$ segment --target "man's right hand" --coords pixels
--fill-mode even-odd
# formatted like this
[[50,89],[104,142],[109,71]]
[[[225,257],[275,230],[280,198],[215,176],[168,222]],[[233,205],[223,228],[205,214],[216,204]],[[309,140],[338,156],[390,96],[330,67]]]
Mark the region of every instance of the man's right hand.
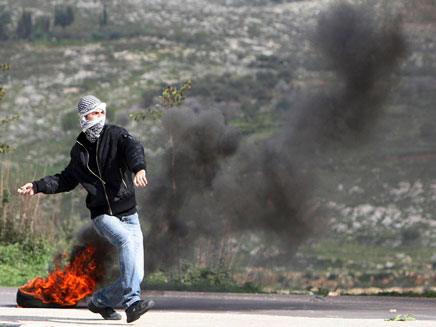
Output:
[[33,184],[34,183],[26,183],[26,184],[22,186],[18,189],[18,193],[24,196],[29,195],[34,195]]

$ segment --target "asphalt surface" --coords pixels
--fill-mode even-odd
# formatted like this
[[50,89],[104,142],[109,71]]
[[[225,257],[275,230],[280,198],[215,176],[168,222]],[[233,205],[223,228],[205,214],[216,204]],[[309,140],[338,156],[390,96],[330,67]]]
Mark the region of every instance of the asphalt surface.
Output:
[[[274,295],[252,294],[206,293],[174,292],[148,292],[141,295],[145,298],[152,298],[155,302],[155,307],[133,324],[126,324],[125,316],[121,307],[116,310],[124,315],[122,321],[106,321],[86,309],[88,299],[82,300],[74,309],[53,309],[17,308],[15,299],[17,288],[2,287],[0,291],[0,327],[19,326],[105,326],[109,325],[118,326],[122,325],[151,326],[245,326],[250,327],[265,326],[269,327],[276,326],[332,326],[336,327],[369,326],[373,327],[382,326],[404,325],[411,326],[436,326],[436,299],[392,297],[348,296],[322,297],[306,295]],[[396,322],[387,320],[399,314],[412,314],[416,321]]]

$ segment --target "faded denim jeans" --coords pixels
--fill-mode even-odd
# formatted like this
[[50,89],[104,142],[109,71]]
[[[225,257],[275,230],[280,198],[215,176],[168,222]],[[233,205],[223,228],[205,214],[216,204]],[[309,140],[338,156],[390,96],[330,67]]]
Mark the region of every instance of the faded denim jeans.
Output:
[[112,284],[94,293],[92,301],[98,307],[116,307],[120,302],[125,310],[135,302],[141,300],[140,295],[140,284],[144,276],[144,260],[143,237],[137,213],[132,215],[119,218],[114,216],[106,215],[101,215],[96,217],[92,220],[94,227],[99,234],[103,236],[112,244],[117,247],[119,255],[120,277]]

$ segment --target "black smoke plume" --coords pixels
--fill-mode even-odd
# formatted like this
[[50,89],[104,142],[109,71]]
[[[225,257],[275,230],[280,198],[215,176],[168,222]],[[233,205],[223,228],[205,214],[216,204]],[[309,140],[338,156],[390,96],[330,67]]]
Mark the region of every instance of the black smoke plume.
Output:
[[371,130],[382,113],[383,105],[395,81],[392,74],[407,50],[401,31],[401,25],[399,19],[379,21],[375,18],[377,14],[369,8],[364,6],[356,6],[344,3],[335,5],[324,13],[320,15],[315,33],[313,37],[315,49],[319,51],[336,74],[337,80],[333,87],[325,94],[320,94],[305,101],[299,109],[300,115],[296,127],[287,136],[292,142],[309,151],[318,150],[328,150],[335,146],[343,149],[358,145],[366,140]]
[[146,245],[147,260],[148,268],[153,269],[156,263],[171,263],[180,247],[186,247],[192,240],[192,236],[196,237],[201,233],[214,233],[212,226],[213,220],[205,226],[202,212],[204,208],[201,202],[195,204],[188,214],[190,218],[186,218],[186,208],[192,204],[191,200],[198,194],[202,195],[212,193],[212,183],[221,167],[222,160],[234,154],[238,146],[239,134],[232,128],[226,125],[223,114],[217,110],[196,111],[186,108],[167,111],[163,117],[164,129],[169,139],[170,145],[162,160],[163,173],[156,178],[151,180],[144,206],[151,215],[152,226]]
[[277,236],[289,248],[293,249],[309,237],[321,230],[327,221],[328,215],[312,197],[317,178],[311,168],[314,161],[322,161],[329,150],[344,150],[363,142],[382,111],[382,105],[394,80],[390,75],[405,51],[405,45],[397,23],[379,26],[368,9],[341,3],[320,15],[314,38],[314,44],[337,75],[338,83],[326,94],[311,95],[296,108],[290,108],[291,113],[287,118],[282,130],[263,143],[241,147],[238,153],[239,157],[231,172],[222,174],[216,181],[217,195],[229,210],[225,216],[230,217],[232,225],[240,230],[263,230],[272,232],[273,236]]
[[330,150],[342,150],[359,145],[370,132],[382,112],[382,106],[393,84],[392,74],[405,53],[405,43],[401,34],[401,27],[398,21],[377,21],[373,12],[365,7],[338,3],[320,15],[313,39],[314,46],[320,57],[336,75],[336,82],[322,94],[312,94],[289,110],[290,114],[286,116],[281,129],[266,140],[250,144],[240,143],[237,135],[225,122],[219,112],[207,110],[197,112],[187,109],[173,109],[164,116],[164,128],[174,143],[162,159],[163,174],[151,181],[144,204],[144,210],[153,223],[146,244],[146,253],[152,269],[157,263],[170,262],[178,252],[173,249],[188,246],[199,236],[220,237],[230,231],[260,231],[269,233],[274,240],[292,251],[305,240],[325,227],[328,215],[314,197],[314,189],[318,178],[312,170],[313,162],[322,160]]

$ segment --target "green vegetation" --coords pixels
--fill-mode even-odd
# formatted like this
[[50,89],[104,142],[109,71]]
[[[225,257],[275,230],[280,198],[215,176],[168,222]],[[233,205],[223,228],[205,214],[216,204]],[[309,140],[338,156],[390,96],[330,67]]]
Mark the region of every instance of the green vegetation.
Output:
[[31,13],[27,11],[23,11],[23,12],[17,24],[16,32],[16,36],[21,39],[30,39],[32,32],[32,25],[33,25],[32,21],[32,17]]
[[74,12],[72,7],[68,6],[64,8],[59,6],[57,6],[56,8],[55,6],[54,22],[54,26],[60,26],[64,28],[72,24],[74,20]]
[[319,288],[313,293],[319,296],[327,296],[329,294],[330,290],[327,288]]
[[11,22],[11,16],[9,12],[7,11],[3,5],[1,5],[0,8],[0,40],[4,40],[8,39],[10,33],[9,28],[9,26]]
[[[141,112],[133,113],[128,116],[135,121],[144,120],[148,118],[151,118],[155,120],[161,118],[164,110],[167,110],[174,107],[180,106],[182,102],[185,98],[185,92],[191,88],[191,79],[185,82],[178,88],[174,86],[168,86],[164,87],[160,96],[161,103],[156,104],[152,107],[147,108],[145,112]],[[143,101],[148,94],[146,92],[143,96]]]
[[103,6],[103,11],[99,18],[99,22],[100,26],[108,25],[109,21],[108,15],[107,6],[105,3]]
[[[46,258],[48,254],[52,249],[48,247],[47,243],[44,243],[39,233],[35,233],[35,230],[32,225],[35,221],[30,217],[21,217],[13,216],[19,211],[9,210],[11,205],[11,192],[2,184],[5,180],[2,173],[0,187],[0,284],[8,286],[14,286],[24,282],[28,279],[33,278],[35,273],[41,273],[47,270],[45,266]],[[20,114],[16,114],[2,119],[0,119],[0,126],[18,118]],[[12,148],[7,144],[0,142],[0,154],[5,155],[3,154]],[[0,65],[0,70],[5,70],[9,69],[9,65]],[[0,101],[5,93],[3,88],[0,88]],[[20,214],[24,212],[21,209]]]
[[[19,113],[14,115],[2,118],[0,116],[0,126],[1,126],[15,120],[19,118]],[[10,145],[7,144],[0,141],[0,154],[4,153],[12,149]],[[7,64],[0,64],[0,71],[2,71],[9,70],[10,66]],[[5,94],[5,92],[4,88],[0,86],[0,101],[1,101]]]
[[216,269],[209,267],[195,267],[189,264],[182,264],[182,270],[181,283],[179,280],[178,271],[165,269],[149,274],[142,283],[142,288],[153,290],[169,290],[192,291],[234,292],[257,293],[263,293],[261,287],[251,282],[247,282],[239,284],[235,281],[228,270]]
[[[14,23],[11,18],[11,13],[3,6],[0,7],[0,40],[12,40],[16,39],[23,40],[34,40],[55,38],[56,40],[76,38],[72,37],[75,33],[65,30],[75,22],[75,14],[72,6],[60,6],[58,5],[54,7],[54,12],[52,16],[47,15],[39,16],[34,20],[34,11],[31,9],[23,10],[19,18],[15,24],[15,33],[13,33],[11,27]],[[106,26],[109,22],[106,6],[105,5],[100,21],[100,26]],[[92,39],[92,34],[84,33],[86,30],[82,30],[82,35],[81,40],[85,34],[87,39]]]
[[[3,118],[0,118],[0,126],[6,124],[19,118],[20,114],[16,114],[14,115]],[[9,151],[13,149],[11,146],[5,143],[0,142],[0,154],[2,154]],[[3,89],[0,89],[0,95],[2,90]]]
[[25,40],[35,42],[39,42],[42,40],[48,40],[52,43],[66,43],[70,44],[78,41],[83,42],[90,42],[104,40],[113,40],[127,37],[146,36],[157,36],[184,43],[209,45],[209,35],[203,31],[192,33],[183,29],[183,26],[174,26],[169,31],[161,29],[159,25],[148,24],[141,22],[124,22],[121,24],[114,19],[111,19],[117,9],[102,2],[101,9],[92,11],[75,8],[69,5],[65,6],[56,5],[53,10],[53,14],[39,15],[34,8],[27,6],[27,9],[22,11],[20,16],[17,21],[13,21],[11,13],[4,6],[0,6],[0,40]]
[[386,320],[389,321],[414,321],[416,320],[413,316],[412,314],[403,314],[405,315],[400,314],[393,317],[392,317]]
[[[166,147],[158,119],[165,99],[158,97],[168,85],[168,96],[186,80],[193,79],[186,103],[196,109],[211,108],[222,110],[227,122],[240,132],[244,143],[256,142],[274,133],[284,122],[283,115],[291,114],[303,93],[315,94],[337,86],[331,72],[311,47],[306,34],[319,10],[314,1],[301,1],[298,6],[282,5],[287,0],[233,0],[224,6],[222,1],[209,1],[207,10],[194,2],[180,9],[149,0],[146,7],[119,6],[113,1],[95,2],[93,8],[57,6],[51,1],[41,2],[38,9],[34,3],[8,0],[8,6],[0,6],[0,33],[2,62],[15,61],[9,73],[7,95],[0,104],[2,124],[16,118],[10,112],[21,111],[21,119],[1,126],[0,139],[17,149],[0,159],[0,244],[20,250],[23,243],[27,250],[38,248],[41,236],[52,246],[68,247],[78,226],[90,217],[83,203],[86,193],[79,188],[69,194],[24,200],[14,195],[22,182],[61,171],[67,163],[69,150],[78,132],[76,105],[82,94],[95,94],[107,102],[110,122],[126,126],[145,145],[151,176],[159,173],[158,157]],[[295,252],[276,248],[265,237],[253,242],[260,235],[234,236],[238,247],[234,265],[219,268],[194,263],[156,272],[147,277],[144,288],[215,290],[236,289],[292,292],[311,289],[317,294],[361,288],[355,292],[365,293],[370,286],[385,291],[387,295],[432,296],[436,286],[434,270],[436,262],[433,251],[436,235],[433,223],[436,178],[435,149],[434,75],[432,43],[432,25],[423,25],[420,16],[431,22],[432,4],[416,9],[405,1],[389,3],[393,11],[407,10],[407,35],[412,55],[404,64],[399,74],[402,82],[394,87],[383,117],[371,132],[365,145],[356,150],[339,151],[320,161],[316,156],[306,164],[319,178],[316,184],[315,197],[332,211],[330,224],[322,227],[322,233]],[[129,120],[129,114],[138,115],[136,121]],[[391,291],[393,286],[401,287],[405,290]],[[144,122],[140,116],[154,118]]]
[[13,243],[5,244],[0,243],[0,284],[3,286],[17,286],[22,285],[28,281],[33,279],[38,276],[46,276],[49,270],[49,267],[47,263],[51,262],[51,256],[53,253],[54,248],[41,240],[40,241],[32,244]]

